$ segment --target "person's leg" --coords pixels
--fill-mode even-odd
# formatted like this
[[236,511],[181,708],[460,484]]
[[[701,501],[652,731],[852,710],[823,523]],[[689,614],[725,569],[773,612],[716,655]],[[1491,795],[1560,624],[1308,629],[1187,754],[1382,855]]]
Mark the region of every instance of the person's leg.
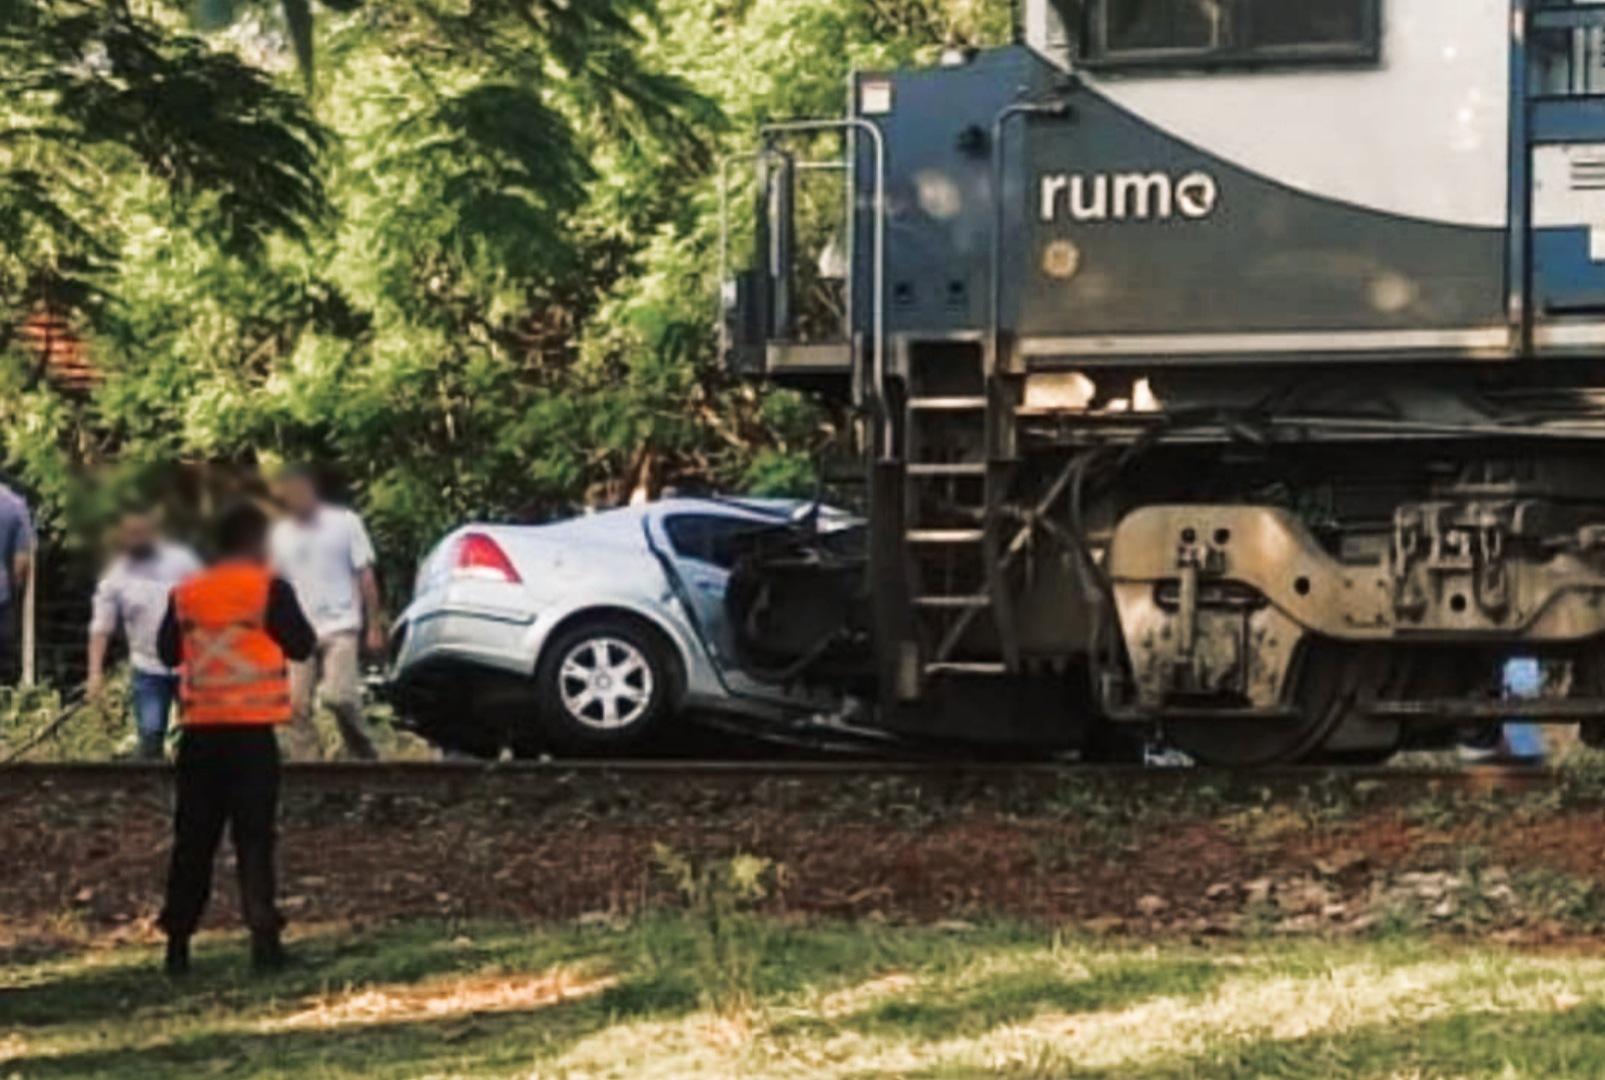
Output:
[[180,704],[181,696],[181,677],[175,674],[164,677],[161,685],[163,696],[163,714],[167,721],[167,725],[170,730],[175,722],[173,718]]
[[174,835],[164,906],[157,922],[169,938],[169,968],[177,972],[183,965],[174,963],[174,950],[178,950],[187,964],[187,944],[199,922],[209,898],[215,854],[227,815],[228,778],[220,773],[217,749],[209,733],[190,731],[181,740],[177,759]]
[[275,856],[277,807],[280,777],[280,757],[274,734],[270,728],[240,729],[229,810],[230,828],[235,848],[242,910],[253,939],[253,962],[259,967],[273,967],[282,962],[278,941],[283,922],[275,903],[276,885]]
[[131,682],[131,703],[138,739],[138,756],[144,760],[161,760],[164,755],[166,730],[173,697],[175,680],[171,676],[134,671]]
[[364,712],[361,681],[359,636],[354,632],[334,634],[323,644],[320,696],[335,717],[346,754],[360,760],[375,760],[378,756]]
[[[1505,663],[1503,671],[1503,687],[1506,699],[1537,700],[1544,696],[1545,684],[1543,664],[1537,657],[1513,657]],[[1541,765],[1545,757],[1544,736],[1540,725],[1519,721],[1504,724],[1503,749],[1507,758],[1516,762]]]
[[16,605],[10,601],[2,601],[0,605],[0,687],[11,687],[16,685],[20,679],[21,670],[20,643],[20,629],[18,623],[18,613]]
[[292,720],[282,730],[282,745],[286,757],[293,761],[316,761],[323,759],[322,745],[315,719],[321,647],[307,661],[289,663],[289,677],[292,705]]
[[1507,756],[1510,760],[1524,764],[1538,765],[1544,762],[1546,755],[1545,738],[1542,725],[1524,722],[1511,722],[1504,725],[1504,748]]

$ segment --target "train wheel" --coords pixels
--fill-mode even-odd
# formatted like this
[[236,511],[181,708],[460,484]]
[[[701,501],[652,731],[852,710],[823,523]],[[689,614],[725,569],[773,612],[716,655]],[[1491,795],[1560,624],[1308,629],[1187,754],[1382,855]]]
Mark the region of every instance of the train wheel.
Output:
[[1371,654],[1320,641],[1311,641],[1298,671],[1295,696],[1296,716],[1286,719],[1191,719],[1168,723],[1164,729],[1169,742],[1202,764],[1227,768],[1251,768],[1300,762],[1313,755],[1353,711],[1368,677],[1374,670]]

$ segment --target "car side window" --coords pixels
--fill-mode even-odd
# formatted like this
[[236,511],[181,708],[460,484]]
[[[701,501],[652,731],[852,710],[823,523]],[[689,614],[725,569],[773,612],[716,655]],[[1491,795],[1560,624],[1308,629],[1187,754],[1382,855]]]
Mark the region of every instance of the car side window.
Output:
[[753,532],[753,523],[741,519],[709,514],[679,514],[665,519],[663,527],[671,545],[678,556],[699,561],[728,570],[732,568],[742,552],[739,538]]

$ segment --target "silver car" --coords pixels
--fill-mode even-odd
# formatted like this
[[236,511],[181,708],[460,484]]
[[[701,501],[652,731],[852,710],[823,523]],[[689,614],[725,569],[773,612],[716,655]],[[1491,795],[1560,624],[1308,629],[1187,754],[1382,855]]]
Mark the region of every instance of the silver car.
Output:
[[[674,498],[538,526],[466,525],[447,536],[422,562],[412,601],[393,630],[388,694],[406,723],[440,746],[486,756],[509,746],[517,753],[590,754],[633,750],[661,740],[676,718],[694,709],[733,712],[756,718],[794,716],[815,704],[745,675],[737,665],[724,600],[733,565],[747,541],[762,531],[788,527],[815,506],[794,500]],[[854,521],[832,510],[826,517],[844,527]]]

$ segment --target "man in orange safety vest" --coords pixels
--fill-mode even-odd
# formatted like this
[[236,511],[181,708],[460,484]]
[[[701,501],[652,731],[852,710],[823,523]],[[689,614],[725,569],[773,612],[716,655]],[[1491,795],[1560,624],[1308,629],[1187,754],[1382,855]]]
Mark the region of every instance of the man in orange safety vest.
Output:
[[165,905],[158,921],[168,937],[166,968],[172,976],[188,972],[190,941],[210,895],[215,855],[226,825],[235,845],[243,913],[252,935],[252,965],[257,970],[276,970],[287,961],[280,940],[282,920],[276,908],[274,856],[280,761],[274,728],[291,720],[292,706],[287,661],[309,658],[317,640],[290,585],[271,574],[266,561],[267,517],[256,505],[241,504],[218,519],[216,543],[219,558],[211,567],[173,589],[156,644],[163,663],[180,670],[180,738],[177,756],[175,828]]

